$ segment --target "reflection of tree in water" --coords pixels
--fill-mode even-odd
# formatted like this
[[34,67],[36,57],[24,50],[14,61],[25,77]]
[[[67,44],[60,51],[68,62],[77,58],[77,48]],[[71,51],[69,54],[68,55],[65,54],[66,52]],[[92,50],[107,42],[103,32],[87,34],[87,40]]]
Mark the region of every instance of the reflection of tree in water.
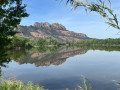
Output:
[[1,75],[2,70],[1,67],[6,67],[6,63],[7,65],[11,60],[7,55],[5,52],[6,51],[1,50],[0,53],[0,77]]
[[32,52],[37,53],[53,52],[56,51],[58,48],[59,47],[41,47],[37,48],[28,48],[14,49],[6,51],[7,55],[8,53],[8,58],[9,56],[12,60],[17,61],[18,61],[26,57],[28,57],[26,56],[30,53],[34,53]]
[[59,65],[66,61],[67,58],[77,55],[84,54],[88,51],[86,50],[98,50],[113,51],[120,51],[120,49],[118,47],[114,47],[98,46],[81,46],[77,47],[77,46],[75,47],[67,47],[69,48],[61,47],[44,47],[34,48],[26,49],[10,50],[6,51],[6,52],[11,59],[19,63],[20,64],[28,63],[33,64],[35,64],[36,67],[41,66],[48,66],[52,64],[53,65]]
[[9,56],[12,60],[19,61],[21,59],[26,57],[29,52],[29,49],[13,49],[11,50],[6,51],[7,55],[8,53],[8,58]]
[[78,47],[85,50],[98,50],[111,51],[120,51],[120,46],[111,46],[97,45],[83,45],[79,46],[70,46],[72,49],[73,47],[76,48]]

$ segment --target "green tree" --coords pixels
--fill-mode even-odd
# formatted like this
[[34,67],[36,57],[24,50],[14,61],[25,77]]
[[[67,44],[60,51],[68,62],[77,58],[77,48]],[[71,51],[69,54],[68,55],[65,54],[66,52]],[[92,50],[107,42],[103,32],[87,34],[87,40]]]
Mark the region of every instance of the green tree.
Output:
[[26,5],[22,5],[22,0],[0,0],[0,48],[4,48],[2,47],[6,45],[9,43],[10,43],[10,36],[16,35],[15,34],[16,32],[14,30],[15,26],[16,28],[19,23],[20,25],[21,20],[23,17],[27,17],[28,15],[26,12]]
[[30,46],[28,44],[30,40],[26,38],[22,37],[21,37],[16,36],[12,37],[11,43],[7,46],[8,48],[21,47],[25,47]]
[[93,0],[95,1],[90,0],[92,1],[90,2],[87,0],[67,0],[67,4],[70,3],[73,8],[74,9],[75,9],[80,6],[81,6],[85,7],[86,13],[89,9],[89,11],[93,11],[98,13],[99,14],[103,17],[107,19],[109,21],[105,23],[107,23],[107,24],[115,28],[120,30],[120,27],[118,21],[116,13],[115,15],[114,12],[111,8],[111,1],[109,0]]
[[9,63],[11,60],[8,56],[7,58],[7,54],[5,54],[4,47],[10,43],[11,41],[11,36],[13,36],[17,33],[14,31],[14,27],[15,29],[19,23],[20,25],[21,20],[23,17],[27,17],[28,15],[26,12],[26,5],[22,5],[22,0],[0,0],[0,74],[1,72],[1,67],[5,67],[6,66],[5,63]]

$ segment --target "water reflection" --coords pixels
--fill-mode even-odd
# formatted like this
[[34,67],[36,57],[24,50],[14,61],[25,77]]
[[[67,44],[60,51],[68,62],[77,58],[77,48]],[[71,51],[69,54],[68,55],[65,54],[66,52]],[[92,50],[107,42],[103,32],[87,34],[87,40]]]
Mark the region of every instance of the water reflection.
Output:
[[[98,46],[81,46],[79,47],[76,46],[72,47],[47,47],[31,48],[26,48],[13,50],[9,50],[5,53],[2,52],[1,56],[2,54],[4,57],[5,58],[1,57],[3,60],[2,59],[0,63],[2,67],[3,66],[5,65],[2,63],[6,63],[4,62],[8,63],[10,60],[11,59],[19,63],[20,64],[28,64],[26,63],[34,64],[36,67],[41,66],[48,66],[52,64],[53,65],[59,65],[65,62],[67,58],[72,57],[76,55],[84,54],[89,50],[98,50],[113,51],[120,51],[120,47],[115,46],[117,47],[115,47],[111,46],[113,47],[101,46],[102,47]],[[10,59],[7,58],[9,57]]]
[[[6,68],[2,68],[6,75],[10,76],[10,73],[14,73],[16,77],[18,80],[22,80],[24,82],[32,81],[35,83],[39,83],[47,88],[51,90],[58,90],[68,88],[71,90],[74,90],[77,86],[81,84],[82,80],[81,78],[81,74],[85,75],[93,84],[92,85],[94,89],[95,90],[115,90],[116,88],[112,80],[116,80],[119,81],[120,79],[119,74],[120,76],[119,68],[120,70],[120,59],[119,61],[120,56],[119,52],[107,52],[110,51],[120,51],[120,47],[107,47],[103,46],[99,47],[87,46],[83,46],[85,47],[51,47],[29,48],[25,49],[9,50],[5,52],[7,57],[11,58],[13,60],[7,65],[10,67]],[[43,66],[47,66],[48,67],[43,67]],[[95,50],[97,51],[92,51]],[[3,54],[2,52],[1,55]],[[4,61],[3,64],[5,63]]]
[[6,67],[7,65],[5,64],[8,64],[11,60],[4,51],[0,51],[0,67]]
[[65,47],[59,48],[54,48],[56,47],[52,48],[54,47],[50,48],[46,48],[45,50],[45,47],[43,51],[42,49],[44,48],[36,48],[28,49],[16,50],[6,52],[10,54],[9,55],[12,59],[16,61],[20,64],[28,64],[26,63],[34,64],[36,67],[41,66],[48,66],[52,64],[53,65],[59,65],[65,62],[67,58],[77,55],[84,54],[88,51],[86,50],[84,50],[76,48],[63,48]]
[[[78,47],[84,50],[103,50],[103,51],[109,51],[110,52],[110,51],[120,51],[120,46],[105,46],[103,45],[103,46],[98,46],[98,45],[88,45],[88,46],[72,46],[71,48],[75,47],[74,48],[78,48]],[[70,48],[70,47],[69,48]]]

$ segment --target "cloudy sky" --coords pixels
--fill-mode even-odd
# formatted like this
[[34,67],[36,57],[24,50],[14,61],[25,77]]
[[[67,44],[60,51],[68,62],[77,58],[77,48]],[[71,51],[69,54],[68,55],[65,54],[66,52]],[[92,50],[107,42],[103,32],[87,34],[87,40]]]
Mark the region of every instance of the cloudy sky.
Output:
[[[80,33],[85,33],[88,37],[95,38],[103,39],[108,38],[120,38],[120,35],[116,34],[120,31],[111,27],[108,29],[107,29],[109,26],[103,22],[107,21],[102,17],[96,13],[94,12],[88,12],[88,14],[86,14],[85,9],[81,7],[77,8],[77,10],[72,10],[70,5],[67,5],[66,7],[66,1],[68,0],[63,0],[61,3],[60,0],[22,0],[24,1],[23,3],[27,4],[27,11],[30,15],[29,17],[25,18],[22,19],[21,25],[33,25],[35,21],[36,22],[48,22],[52,24],[57,22],[65,26],[68,30]],[[111,0],[112,4],[112,8],[117,15],[120,16],[120,0]]]

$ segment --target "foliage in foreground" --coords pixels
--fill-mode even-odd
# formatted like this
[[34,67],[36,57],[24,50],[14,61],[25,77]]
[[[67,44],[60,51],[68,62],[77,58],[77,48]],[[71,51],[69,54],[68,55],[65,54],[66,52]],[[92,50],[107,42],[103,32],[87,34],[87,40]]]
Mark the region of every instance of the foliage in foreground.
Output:
[[111,9],[111,1],[109,0],[91,0],[91,3],[90,0],[67,0],[67,4],[69,1],[70,3],[75,10],[77,7],[84,7],[86,12],[89,10],[90,11],[96,12],[97,13],[109,21],[105,23],[109,24],[108,25],[113,27],[119,30],[120,30],[119,22],[116,14],[114,14],[114,10]]
[[33,83],[31,82],[26,83],[28,84],[24,84],[23,82],[15,80],[2,80],[0,83],[0,90],[46,90],[44,88],[38,85],[33,85]]
[[3,49],[3,47],[9,44],[10,42],[9,36],[10,38],[10,36],[14,36],[16,32],[14,30],[15,26],[16,28],[18,24],[19,25],[22,19],[22,18],[27,17],[28,17],[28,15],[26,11],[26,5],[24,5],[22,4],[22,0],[0,0],[0,48]]
[[83,86],[79,86],[79,90],[92,90],[91,84],[89,83],[87,84],[88,79],[86,77],[82,75],[81,78],[82,76],[83,82]]

